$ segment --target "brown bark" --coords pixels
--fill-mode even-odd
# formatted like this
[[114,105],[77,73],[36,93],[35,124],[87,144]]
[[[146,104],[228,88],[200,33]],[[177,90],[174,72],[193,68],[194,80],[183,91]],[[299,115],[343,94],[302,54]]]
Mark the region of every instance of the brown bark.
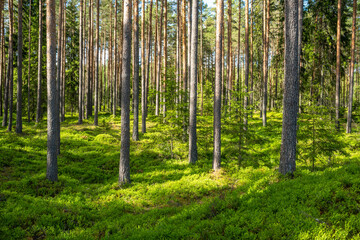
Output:
[[222,98],[221,100],[222,90],[221,86],[222,80],[222,69],[223,63],[222,65],[223,58],[222,54],[223,38],[223,31],[222,31],[224,23],[223,19],[224,11],[224,0],[217,0],[216,27],[216,48],[215,52],[216,56],[215,75],[215,83],[214,106],[214,144],[213,169],[216,171],[221,168],[221,104]]
[[355,52],[356,32],[356,25],[357,5],[357,0],[353,0],[353,16],[352,31],[351,52],[351,57],[349,83],[349,96],[348,109],[347,124],[347,128],[346,132],[350,134],[352,130],[351,126],[352,120],[352,107],[353,103],[354,87],[354,72],[355,56]]
[[340,94],[341,88],[340,90],[341,72],[341,22],[341,17],[342,5],[341,7],[342,1],[338,0],[338,5],[337,10],[338,8],[337,23],[337,31],[336,58],[336,90],[335,101],[336,121],[336,129],[340,131],[340,121],[339,123],[340,115]]

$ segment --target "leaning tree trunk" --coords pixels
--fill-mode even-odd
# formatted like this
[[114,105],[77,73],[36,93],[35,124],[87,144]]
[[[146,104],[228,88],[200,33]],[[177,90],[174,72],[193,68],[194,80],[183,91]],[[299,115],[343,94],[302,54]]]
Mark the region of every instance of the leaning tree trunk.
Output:
[[340,92],[341,68],[341,8],[342,8],[341,4],[342,4],[341,0],[338,0],[338,4],[337,29],[337,39],[336,50],[337,48],[336,55],[336,92],[335,101],[336,121],[336,129],[340,131],[340,121],[339,123],[340,115]]
[[18,48],[17,67],[18,74],[17,89],[17,108],[16,129],[16,133],[22,133],[22,54],[23,42],[23,38],[22,21],[23,23],[22,14],[22,9],[23,3],[22,5],[22,0],[19,0],[18,3],[18,43],[17,50]]
[[47,44],[47,97],[48,101],[47,110],[47,173],[46,175],[48,180],[53,181],[58,181],[58,174],[57,157],[58,153],[57,144],[57,125],[59,121],[57,98],[58,94],[57,89],[56,62],[56,25],[55,0],[46,0],[46,22]]
[[296,167],[297,120],[299,100],[299,77],[298,50],[299,46],[298,41],[298,0],[285,0],[285,54],[284,69],[285,73],[284,86],[283,114],[282,135],[282,139],[280,161],[279,172],[284,175],[289,173],[290,175],[295,171]]
[[124,0],[123,19],[123,49],[122,80],[121,107],[121,148],[120,153],[119,176],[119,183],[120,185],[131,182],[130,177],[130,76],[131,54],[131,31],[132,21],[131,16],[132,0]]
[[97,5],[96,24],[96,29],[95,56],[95,96],[94,123],[95,126],[98,126],[98,121],[99,101],[99,39],[100,17],[100,0],[95,0],[97,1]]
[[216,50],[215,55],[216,53],[215,78],[215,84],[214,107],[214,148],[213,165],[213,169],[216,171],[220,169],[221,165],[221,95],[222,86],[221,88],[222,78],[222,64],[223,58],[222,53],[223,39],[222,30],[224,26],[223,18],[224,12],[224,0],[217,0],[216,29]]
[[133,49],[134,53],[133,60],[133,88],[134,110],[133,130],[133,134],[132,137],[134,141],[138,141],[139,139],[138,133],[139,117],[139,10],[138,6],[139,4],[138,0],[134,0],[134,30]]
[[354,90],[354,73],[355,55],[355,51],[356,31],[356,24],[357,4],[357,0],[353,0],[353,15],[352,32],[351,51],[351,56],[350,73],[349,92],[348,112],[347,121],[347,128],[346,132],[351,134],[352,128],[351,130],[352,114],[352,110]]

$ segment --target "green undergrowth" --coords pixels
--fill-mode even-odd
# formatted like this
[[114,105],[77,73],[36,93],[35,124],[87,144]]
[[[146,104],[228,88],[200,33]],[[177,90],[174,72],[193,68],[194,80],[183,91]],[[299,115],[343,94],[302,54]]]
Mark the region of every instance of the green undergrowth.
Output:
[[[24,122],[24,134],[19,135],[0,129],[0,239],[214,239],[360,239],[360,136],[357,132],[349,135],[334,134],[330,145],[322,143],[326,140],[324,131],[312,135],[310,116],[302,116],[299,121],[299,157],[295,176],[281,177],[277,171],[281,142],[281,114],[269,112],[268,127],[263,127],[257,113],[250,121],[247,133],[242,136],[243,142],[239,150],[238,120],[226,118],[223,122],[222,149],[222,171],[212,172],[212,116],[206,116],[198,118],[198,145],[199,161],[194,165],[189,165],[187,158],[188,145],[182,141],[181,129],[172,124],[163,124],[163,120],[150,117],[146,134],[139,133],[140,142],[131,141],[131,184],[121,187],[117,185],[120,150],[120,118],[103,113],[99,118],[99,127],[93,127],[91,118],[79,126],[75,117],[68,116],[61,129],[61,153],[58,158],[59,170],[59,182],[53,183],[46,180],[46,121],[41,122],[38,126]],[[314,137],[319,140],[315,146],[321,146],[315,151],[311,151]],[[336,143],[337,148],[328,148]]]

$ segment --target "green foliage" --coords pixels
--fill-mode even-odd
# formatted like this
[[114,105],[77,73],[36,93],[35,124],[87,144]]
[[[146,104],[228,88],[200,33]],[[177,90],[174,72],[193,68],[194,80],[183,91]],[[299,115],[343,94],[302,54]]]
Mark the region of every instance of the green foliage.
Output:
[[[170,111],[165,125],[160,118],[150,117],[146,135],[140,134],[140,141],[131,143],[131,172],[133,184],[119,188],[117,184],[120,142],[120,118],[100,113],[99,127],[91,126],[92,119],[86,120],[83,126],[77,125],[77,118],[68,116],[62,125],[61,150],[59,157],[59,181],[55,183],[48,182],[45,177],[46,161],[46,121],[36,127],[24,122],[24,135],[19,135],[0,129],[0,239],[44,238],[51,239],[259,239],[360,239],[359,216],[360,189],[359,134],[336,135],[336,139],[350,155],[344,156],[334,153],[332,166],[322,161],[315,162],[320,171],[310,171],[304,154],[299,155],[298,168],[293,179],[284,178],[277,173],[281,135],[281,114],[269,113],[268,127],[262,128],[261,120],[257,117],[250,118],[246,143],[242,149],[243,158],[240,167],[237,159],[239,122],[237,118],[227,119],[223,125],[223,169],[218,173],[211,172],[212,154],[212,117],[208,116],[198,118],[198,140],[199,160],[196,165],[188,165],[186,144],[182,142],[182,127],[177,126],[175,113]],[[303,115],[300,119],[300,133],[311,128],[311,116]],[[299,152],[305,147],[311,135],[306,135],[299,140]],[[326,156],[327,152],[319,150],[318,154]],[[319,140],[322,133],[316,133]]]

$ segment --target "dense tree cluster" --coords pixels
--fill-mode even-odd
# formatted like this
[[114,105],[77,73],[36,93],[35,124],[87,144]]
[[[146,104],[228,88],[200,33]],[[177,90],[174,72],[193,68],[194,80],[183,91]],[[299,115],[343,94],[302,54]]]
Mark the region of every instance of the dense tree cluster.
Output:
[[57,181],[57,156],[60,152],[61,124],[68,113],[78,114],[78,124],[82,124],[83,120],[93,117],[95,126],[99,125],[98,112],[107,112],[121,116],[121,142],[119,174],[119,184],[130,183],[130,116],[133,116],[132,141],[138,141],[141,137],[139,130],[146,135],[146,120],[150,114],[160,119],[163,124],[173,124],[182,131],[182,139],[189,144],[189,163],[195,164],[198,158],[197,147],[197,115],[214,115],[214,133],[213,170],[221,169],[221,127],[223,119],[234,118],[239,119],[239,159],[248,134],[248,123],[255,112],[261,115],[263,127],[267,127],[267,111],[283,111],[282,145],[279,171],[283,174],[293,173],[295,169],[298,118],[298,114],[310,114],[318,120],[328,115],[338,131],[343,131],[346,122],[346,132],[350,134],[352,121],[356,121],[356,111],[360,101],[360,77],[357,61],[359,57],[357,40],[357,0],[272,0],[216,1],[216,9],[209,7],[204,1],[182,0],[171,1],[107,0],[16,0],[1,1],[0,3],[0,113],[3,127],[13,131],[13,114],[16,114],[16,133],[22,133],[22,120],[33,121],[38,125],[47,114],[48,138],[48,180]]

